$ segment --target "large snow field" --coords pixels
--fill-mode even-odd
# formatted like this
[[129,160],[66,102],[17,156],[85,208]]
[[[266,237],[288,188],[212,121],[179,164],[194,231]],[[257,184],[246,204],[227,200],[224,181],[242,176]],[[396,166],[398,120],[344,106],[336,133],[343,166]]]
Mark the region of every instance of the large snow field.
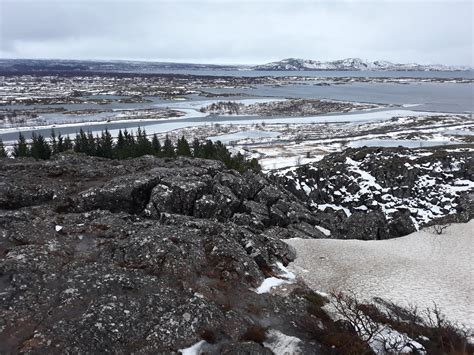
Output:
[[428,307],[432,308],[435,302],[449,320],[474,328],[474,220],[464,224],[452,224],[440,236],[430,227],[400,238],[375,241],[321,239],[291,239],[286,241],[297,250],[297,259],[290,265],[289,269],[303,279],[315,290],[324,292],[339,291],[353,292],[362,299],[368,301],[374,297],[380,297],[404,306],[416,306],[422,309]]

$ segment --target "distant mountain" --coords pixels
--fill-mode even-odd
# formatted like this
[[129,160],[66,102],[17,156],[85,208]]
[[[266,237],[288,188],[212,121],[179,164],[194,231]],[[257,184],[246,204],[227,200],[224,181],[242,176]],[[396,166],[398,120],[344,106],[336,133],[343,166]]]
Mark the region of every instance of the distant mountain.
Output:
[[117,73],[156,73],[174,70],[238,70],[244,68],[240,66],[224,65],[186,63],[160,62],[134,61],[125,61],[119,60],[110,61],[80,60],[32,59],[0,59],[0,71],[12,73],[45,72],[94,72]]
[[463,71],[472,69],[467,67],[457,67],[440,65],[400,64],[393,63],[386,61],[367,61],[355,58],[324,62],[312,60],[290,58],[266,64],[253,66],[245,65],[227,65],[183,63],[115,60],[111,61],[42,59],[0,59],[0,73],[11,73],[15,74],[30,73],[135,73],[147,74],[181,72],[192,74],[193,71],[227,71],[250,70],[259,71],[263,70],[270,71],[311,71],[324,70],[349,71]]
[[289,58],[278,61],[252,67],[252,70],[264,70],[279,71],[283,70],[288,71],[308,71],[327,70],[350,71],[449,71],[468,70],[471,68],[465,67],[459,67],[439,65],[423,65],[414,63],[402,64],[385,61],[368,61],[357,58],[349,58],[340,60],[324,62],[312,60],[292,58]]

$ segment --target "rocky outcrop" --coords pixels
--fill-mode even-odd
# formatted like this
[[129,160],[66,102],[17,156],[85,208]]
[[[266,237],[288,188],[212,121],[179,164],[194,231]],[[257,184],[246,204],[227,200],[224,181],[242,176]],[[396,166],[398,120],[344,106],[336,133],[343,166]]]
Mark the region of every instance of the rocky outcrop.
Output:
[[[385,194],[406,199],[421,195],[421,182],[450,175],[443,180],[436,180],[438,189],[449,181],[460,190],[464,189],[456,181],[469,179],[473,169],[467,156],[446,155],[435,160],[403,159],[388,169],[381,152],[361,150],[328,157],[317,167],[297,168],[299,179],[289,173],[274,176],[275,182],[261,174],[249,171],[243,174],[227,169],[220,162],[195,159],[161,159],[149,157],[119,161],[65,154],[48,161],[0,159],[0,353],[168,353],[187,348],[197,343],[210,353],[268,353],[266,334],[282,334],[295,341],[303,352],[338,353],[331,346],[320,344],[330,320],[322,310],[314,310],[308,288],[301,284],[287,284],[278,292],[262,293],[260,288],[265,280],[281,276],[281,269],[296,257],[294,249],[282,240],[289,238],[342,238],[381,239],[408,233],[414,228],[413,206],[398,207],[387,217],[387,205],[380,204]],[[446,196],[461,218],[471,218],[468,195]],[[405,167],[408,162],[418,171],[424,171],[425,164],[437,161],[452,166],[451,171],[420,175]],[[344,190],[359,198],[349,204]],[[444,196],[429,194],[432,205]]]
[[[146,353],[171,352],[186,348],[204,339],[206,348],[212,353],[237,353],[241,350],[256,353],[270,353],[262,345],[263,340],[253,339],[248,334],[252,328],[274,329],[302,339],[301,344],[313,349],[317,346],[297,320],[308,317],[306,300],[300,286],[291,286],[301,291],[287,299],[287,295],[259,294],[254,291],[266,278],[278,275],[276,264],[286,265],[295,258],[295,251],[280,239],[301,235],[310,237],[316,221],[308,210],[289,192],[280,190],[262,175],[250,172],[243,174],[228,170],[220,162],[188,159],[165,160],[150,157],[121,161],[114,161],[75,155],[63,155],[49,161],[1,159],[0,215],[0,353],[124,353],[133,352]],[[273,233],[273,228],[283,232]]]
[[473,218],[471,193],[474,189],[473,156],[469,149],[455,148],[412,149],[398,148],[365,148],[361,149],[351,149],[325,157],[322,161],[308,165],[273,172],[272,178],[310,206],[317,223],[330,230],[333,238],[376,239],[391,238],[406,235],[423,226],[434,223],[465,222]]

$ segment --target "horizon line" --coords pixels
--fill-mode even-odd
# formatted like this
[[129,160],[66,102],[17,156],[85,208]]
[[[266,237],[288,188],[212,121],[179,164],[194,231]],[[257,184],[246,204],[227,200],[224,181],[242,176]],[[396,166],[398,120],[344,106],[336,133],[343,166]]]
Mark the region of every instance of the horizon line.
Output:
[[357,59],[369,62],[388,62],[392,64],[400,64],[404,65],[409,64],[414,64],[426,66],[432,66],[436,65],[456,67],[461,67],[473,69],[474,65],[457,64],[427,63],[409,61],[405,62],[397,62],[385,59],[375,59],[377,60],[366,59],[359,57],[347,57],[338,59],[326,60],[311,59],[298,57],[286,57],[281,59],[250,63],[230,63],[213,61],[186,60],[181,61],[167,58],[163,59],[126,59],[122,58],[118,59],[90,58],[85,59],[71,58],[45,58],[43,57],[39,58],[17,57],[2,57],[0,61],[9,60],[26,60],[55,61],[53,60],[62,61],[79,61],[102,62],[129,62],[152,63],[175,64],[188,64],[203,65],[226,66],[244,66],[248,67],[279,62],[290,59],[305,60],[316,61],[322,63],[326,63],[343,60],[352,59]]

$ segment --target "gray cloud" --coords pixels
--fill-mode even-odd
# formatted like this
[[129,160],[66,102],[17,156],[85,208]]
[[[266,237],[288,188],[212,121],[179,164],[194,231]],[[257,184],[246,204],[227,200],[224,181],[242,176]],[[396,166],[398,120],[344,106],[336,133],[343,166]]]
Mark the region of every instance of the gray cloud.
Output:
[[369,59],[383,59],[400,62],[438,63],[472,65],[473,44],[472,40],[473,6],[471,1],[386,1],[382,0],[362,1],[305,1],[301,0],[245,1],[230,0],[162,1],[140,0],[136,1],[88,0],[0,0],[0,53],[2,57],[87,59],[138,59],[171,61],[233,63],[258,63],[290,57],[299,57],[323,60],[357,57]]

